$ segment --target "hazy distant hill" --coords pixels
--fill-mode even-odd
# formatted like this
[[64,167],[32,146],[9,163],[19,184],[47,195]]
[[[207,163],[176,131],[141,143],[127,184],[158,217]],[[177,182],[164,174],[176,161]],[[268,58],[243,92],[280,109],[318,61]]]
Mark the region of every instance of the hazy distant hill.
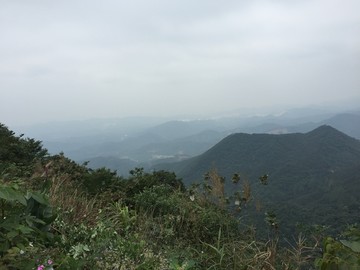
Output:
[[68,121],[57,121],[27,126],[14,127],[15,132],[25,133],[26,136],[40,138],[38,139],[49,141],[55,141],[74,138],[93,138],[95,137],[99,140],[104,141],[117,139],[124,135],[134,134],[143,130],[160,124],[169,120],[165,118],[145,117],[127,117],[125,118],[101,119],[78,120]]
[[[360,212],[360,202],[359,198],[360,190],[360,141],[348,136],[329,126],[322,126],[305,134],[300,133],[279,135],[259,134],[232,134],[201,155],[181,162],[159,166],[157,168],[173,170],[188,184],[201,179],[203,175],[213,167],[216,167],[220,174],[229,178],[233,173],[237,172],[252,183],[253,189],[268,208],[276,209],[283,223],[290,223],[307,219],[315,223],[326,223],[333,224],[337,223],[356,222]],[[269,185],[260,189],[258,183],[258,177],[265,173],[269,174]],[[226,188],[229,192],[232,187],[229,183]],[[295,224],[287,224],[288,227]]]
[[85,161],[89,162],[87,166],[92,169],[96,169],[104,167],[108,168],[112,170],[117,170],[118,174],[124,176],[128,176],[128,172],[135,167],[137,167],[138,163],[132,160],[128,159],[122,159],[114,157],[94,157],[96,158],[91,158]]
[[259,125],[256,125],[244,127],[240,127],[231,131],[234,133],[236,132],[255,133],[282,134],[301,132],[302,133],[308,132],[316,128],[321,125],[329,125],[350,136],[355,138],[360,139],[360,112],[355,112],[353,113],[347,113],[337,114],[329,118],[324,119],[320,121],[316,121],[302,122],[295,124],[295,122],[290,124],[285,124],[289,121],[284,121],[283,123],[277,119],[269,119],[269,122],[265,122]]
[[158,125],[146,130],[146,133],[155,134],[164,138],[168,140],[173,140],[194,135],[203,132],[207,130],[220,131],[227,130],[226,126],[221,121],[211,120],[192,120],[190,121],[171,121]]
[[348,113],[338,114],[330,118],[323,121],[324,124],[330,125],[346,134],[355,138],[360,139],[360,112],[356,113]]

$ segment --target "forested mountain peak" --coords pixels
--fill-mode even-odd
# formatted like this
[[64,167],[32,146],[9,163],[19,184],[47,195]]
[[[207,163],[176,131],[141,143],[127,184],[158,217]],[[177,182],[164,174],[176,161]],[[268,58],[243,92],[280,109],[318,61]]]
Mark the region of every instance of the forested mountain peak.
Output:
[[[224,173],[229,174],[240,169],[257,172],[264,169],[273,171],[277,171],[290,165],[297,171],[307,171],[314,167],[320,167],[325,164],[329,165],[346,164],[354,164],[360,160],[360,141],[348,136],[332,127],[327,125],[323,125],[307,133],[295,133],[278,135],[270,134],[254,134],[236,133],[228,136],[204,153],[191,159],[174,164],[173,168],[185,179],[185,182],[191,181],[189,177],[200,176],[212,166],[215,166]],[[310,168],[303,167],[310,164]]]
[[342,132],[335,128],[330,125],[322,125],[317,128],[307,133],[306,133],[309,137],[313,136],[316,137],[316,136],[321,137],[329,137],[336,138],[340,137],[347,138],[351,138],[351,137]]
[[[183,180],[188,185],[201,180],[207,172],[214,168],[226,179],[230,179],[233,174],[237,173],[249,181],[255,191],[271,209],[282,208],[281,214],[285,227],[289,228],[297,222],[301,222],[305,220],[311,220],[315,223],[323,223],[338,224],[341,216],[343,220],[351,220],[356,223],[356,216],[350,211],[343,209],[360,209],[358,198],[360,191],[359,179],[360,171],[360,141],[346,135],[330,126],[323,125],[307,133],[296,133],[279,135],[267,134],[253,134],[237,133],[228,136],[203,154],[185,161],[175,163],[171,166],[167,165],[166,169],[175,171]],[[266,189],[258,189],[258,177],[265,174],[269,176],[269,184]],[[225,187],[228,193],[233,189],[231,181],[227,181]],[[302,215],[295,216],[291,214],[301,209]]]

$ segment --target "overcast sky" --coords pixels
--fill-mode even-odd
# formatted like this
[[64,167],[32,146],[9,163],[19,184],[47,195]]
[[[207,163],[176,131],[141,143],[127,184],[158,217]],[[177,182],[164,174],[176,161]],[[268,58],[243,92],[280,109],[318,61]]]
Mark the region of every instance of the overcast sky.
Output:
[[57,120],[136,116],[172,116],[188,114],[198,115],[253,107],[322,105],[360,98],[360,0],[251,0],[247,1],[189,0],[63,0],[59,1],[37,0],[0,0],[0,122],[11,125]]

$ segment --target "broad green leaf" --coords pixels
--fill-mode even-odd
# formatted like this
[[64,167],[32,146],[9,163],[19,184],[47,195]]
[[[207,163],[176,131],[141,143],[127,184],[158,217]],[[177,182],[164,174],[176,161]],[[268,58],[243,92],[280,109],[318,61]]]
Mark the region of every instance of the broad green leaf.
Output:
[[1,198],[7,201],[17,201],[24,205],[26,205],[26,201],[24,196],[21,192],[16,190],[9,186],[0,186],[0,198]]
[[6,235],[8,239],[11,239],[19,235],[19,232],[15,230],[11,230],[13,231],[8,232]]
[[20,232],[24,234],[28,234],[34,231],[30,228],[30,227],[22,225],[19,225],[17,228]]
[[19,248],[20,250],[24,250],[27,248],[23,245],[25,244],[19,243],[16,245],[18,249]]
[[35,223],[43,225],[47,224],[44,221],[33,216],[26,216],[26,221],[29,226],[34,226]]
[[38,192],[33,192],[32,194],[31,192],[31,197],[36,201],[40,203],[40,204],[47,205],[49,204],[47,199],[44,194],[42,194]]
[[349,248],[355,252],[360,253],[360,242],[356,241],[340,240],[341,243],[345,246]]
[[7,241],[0,243],[0,251],[4,252],[9,249],[9,242]]

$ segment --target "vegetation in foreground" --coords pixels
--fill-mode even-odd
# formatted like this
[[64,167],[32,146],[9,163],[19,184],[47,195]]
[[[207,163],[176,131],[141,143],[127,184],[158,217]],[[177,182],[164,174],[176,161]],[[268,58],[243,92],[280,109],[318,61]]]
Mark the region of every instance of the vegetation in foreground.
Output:
[[[301,233],[285,247],[279,247],[276,217],[270,213],[266,216],[269,232],[267,241],[258,241],[255,236],[255,228],[242,225],[241,220],[227,210],[229,204],[234,205],[234,211],[242,211],[243,206],[252,202],[250,186],[235,174],[232,180],[238,191],[229,199],[224,192],[224,179],[213,170],[207,174],[202,184],[186,189],[174,173],[159,171],[147,173],[138,168],[131,171],[131,176],[126,179],[116,176],[116,172],[106,169],[90,170],[85,165],[79,165],[62,155],[49,156],[38,141],[15,136],[13,132],[0,123],[0,201],[1,209],[0,232],[0,269],[171,269],[354,269],[360,269],[360,230],[352,225],[338,240],[324,236],[321,230]],[[266,184],[266,176],[262,176],[261,183]]]

